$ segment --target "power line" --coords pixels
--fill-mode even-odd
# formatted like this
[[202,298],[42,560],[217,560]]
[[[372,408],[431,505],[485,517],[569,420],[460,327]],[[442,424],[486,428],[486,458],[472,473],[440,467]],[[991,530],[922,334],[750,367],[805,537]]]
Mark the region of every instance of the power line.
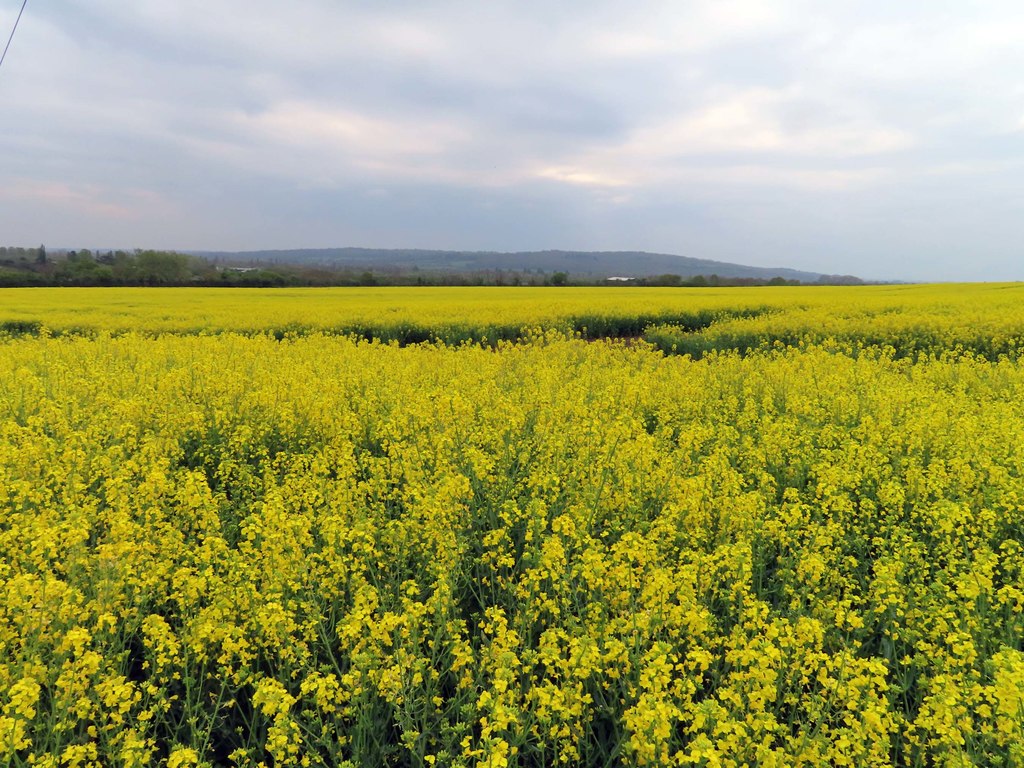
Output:
[[0,67],[2,65],[12,41],[15,33],[28,0],[23,0],[21,8],[16,19],[10,35],[3,52],[0,56]]

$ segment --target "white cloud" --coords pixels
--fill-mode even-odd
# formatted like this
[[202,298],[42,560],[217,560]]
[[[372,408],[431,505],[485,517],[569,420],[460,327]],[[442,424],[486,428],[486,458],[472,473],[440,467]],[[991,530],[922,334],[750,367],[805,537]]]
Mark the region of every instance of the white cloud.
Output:
[[599,6],[596,13],[587,14],[579,22],[583,37],[583,49],[588,55],[609,56],[629,58],[636,57],[690,55],[713,49],[722,45],[760,38],[791,29],[799,23],[802,3],[788,2],[764,2],[757,0],[705,0],[681,3],[674,0],[627,5],[615,3]]
[[[877,124],[840,104],[839,109],[826,98],[808,98],[798,87],[780,91],[758,88],[733,94],[688,113],[640,130],[631,143],[632,150],[662,156],[746,152],[769,153],[780,155],[815,156],[829,159],[885,153],[908,148],[914,140],[904,132]],[[805,117],[787,125],[785,110],[791,106],[801,107]]]
[[236,125],[279,144],[284,144],[307,149],[314,152],[336,152],[355,159],[371,161],[383,158],[398,158],[435,157],[448,151],[467,138],[465,132],[458,124],[439,120],[420,121],[413,118],[391,119],[365,114],[352,109],[336,108],[304,102],[283,102],[257,114],[236,113],[232,118]]
[[[887,177],[883,156],[913,147],[914,139],[905,132],[881,125],[859,114],[857,104],[845,104],[833,99],[812,100],[799,89],[772,90],[760,88],[733,93],[678,116],[670,116],[654,125],[642,126],[619,142],[588,147],[561,165],[546,166],[535,172],[539,177],[581,186],[608,187],[704,183],[720,187],[732,184],[828,190],[839,190],[871,184]],[[849,167],[850,160],[870,161],[865,166]]]
[[633,183],[623,178],[612,176],[595,171],[587,170],[576,167],[563,167],[544,167],[535,172],[537,177],[575,185],[590,187],[618,187],[627,186]]
[[34,202],[61,211],[66,215],[87,216],[108,220],[124,220],[140,218],[162,209],[166,214],[169,203],[163,197],[145,189],[122,189],[90,184],[78,184],[63,182],[49,182],[30,179],[18,179],[0,189],[0,199],[10,202],[16,201],[21,205]]

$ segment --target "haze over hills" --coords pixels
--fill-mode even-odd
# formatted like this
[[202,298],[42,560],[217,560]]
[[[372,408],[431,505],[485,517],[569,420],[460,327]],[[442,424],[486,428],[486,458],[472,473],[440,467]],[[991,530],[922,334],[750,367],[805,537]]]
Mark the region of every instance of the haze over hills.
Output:
[[839,281],[840,277],[779,267],[759,267],[667,254],[638,251],[566,251],[558,250],[511,252],[429,250],[421,249],[382,249],[347,247],[341,248],[270,250],[234,252],[192,251],[193,254],[218,261],[256,263],[296,264],[355,269],[417,270],[447,272],[478,272],[504,270],[522,272],[565,272],[574,278],[641,277],[670,274],[686,277],[717,275],[723,278],[748,278],[766,280],[778,277],[802,282]]

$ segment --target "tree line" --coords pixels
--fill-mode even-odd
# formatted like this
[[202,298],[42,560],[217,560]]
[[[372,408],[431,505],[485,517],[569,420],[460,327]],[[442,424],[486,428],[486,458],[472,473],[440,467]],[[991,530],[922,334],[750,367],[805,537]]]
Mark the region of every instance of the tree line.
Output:
[[[609,279],[592,275],[578,276],[562,271],[489,269],[472,271],[424,270],[415,267],[333,266],[273,262],[229,262],[173,251],[148,249],[93,251],[89,249],[48,251],[41,245],[37,248],[0,247],[0,287],[57,286],[226,286],[241,287],[423,285],[446,286],[518,285],[534,286],[596,285],[700,287],[774,285],[798,285],[799,281],[778,277],[770,279],[668,274],[646,277]],[[841,284],[860,280],[843,276],[827,276],[822,282]]]
[[47,252],[45,246],[34,248],[0,247],[0,286],[173,286],[196,285],[244,285],[267,286],[288,284],[285,277],[267,270],[218,265],[202,258],[179,252],[147,249],[94,251],[88,249]]

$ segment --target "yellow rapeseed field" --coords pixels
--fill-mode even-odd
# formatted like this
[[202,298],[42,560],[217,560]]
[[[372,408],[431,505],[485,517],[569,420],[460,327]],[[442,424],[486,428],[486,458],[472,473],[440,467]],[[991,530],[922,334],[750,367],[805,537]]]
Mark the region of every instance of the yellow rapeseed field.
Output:
[[816,339],[854,337],[873,343],[918,337],[954,348],[962,335],[968,340],[1024,336],[1024,284],[913,286],[707,288],[642,288],[626,286],[588,288],[464,287],[426,289],[418,287],[255,289],[233,288],[0,288],[0,333],[35,333],[44,329],[54,334],[112,332],[216,334],[226,332],[298,335],[316,331],[404,343],[437,340],[447,342],[517,340],[539,328],[575,332],[586,338],[638,336],[648,329],[690,332],[716,324],[712,337],[692,339],[688,351],[697,353],[718,346],[757,344],[775,339],[787,341],[810,332]]
[[0,765],[15,766],[627,766],[1024,765],[1024,441],[1024,287],[993,285],[796,289],[324,289],[307,291],[27,289],[0,292]]

